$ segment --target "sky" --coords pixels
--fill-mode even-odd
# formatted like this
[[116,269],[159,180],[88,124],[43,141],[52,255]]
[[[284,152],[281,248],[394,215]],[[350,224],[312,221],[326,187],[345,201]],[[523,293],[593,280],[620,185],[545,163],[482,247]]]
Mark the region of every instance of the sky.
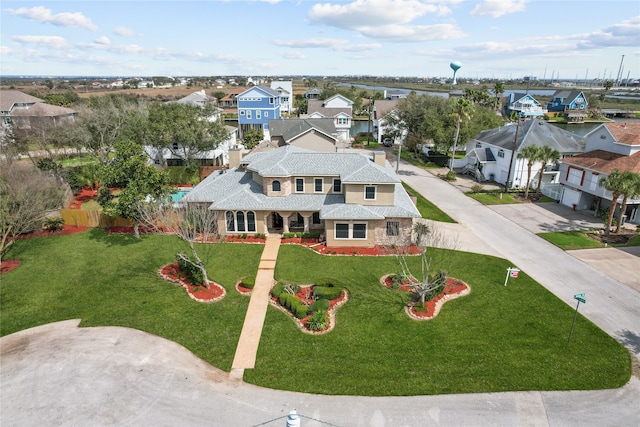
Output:
[[592,79],[640,78],[640,0],[624,0],[332,0],[120,1],[4,1],[0,3],[0,75],[67,76],[284,76],[288,75],[333,76],[364,75],[408,77],[452,77],[450,62],[460,62],[459,78],[509,79],[530,76],[540,79]]

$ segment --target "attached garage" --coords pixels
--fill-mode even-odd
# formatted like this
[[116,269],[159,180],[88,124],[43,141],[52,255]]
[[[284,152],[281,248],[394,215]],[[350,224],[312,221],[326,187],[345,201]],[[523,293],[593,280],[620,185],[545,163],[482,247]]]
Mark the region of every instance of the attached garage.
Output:
[[578,206],[580,200],[581,192],[579,191],[565,187],[562,195],[561,204],[572,207],[574,206]]

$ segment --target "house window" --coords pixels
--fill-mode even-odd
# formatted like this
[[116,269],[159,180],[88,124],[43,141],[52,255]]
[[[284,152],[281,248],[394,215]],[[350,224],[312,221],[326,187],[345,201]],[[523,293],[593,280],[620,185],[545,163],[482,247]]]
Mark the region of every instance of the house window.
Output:
[[225,216],[226,228],[227,232],[256,232],[256,219],[255,212],[251,211],[246,212],[242,211],[232,212],[234,211],[226,211]]
[[476,142],[475,147],[476,148],[481,148],[482,146],[483,145],[479,142]]
[[247,110],[246,113],[246,115],[247,119],[251,119],[252,118],[252,114],[251,110]]
[[590,190],[594,191],[597,189],[599,180],[599,174],[595,173],[592,173],[591,181],[590,186]]
[[268,117],[269,117],[269,113],[270,112],[266,111],[264,113],[265,118]]
[[256,110],[256,119],[261,119],[261,110]]
[[240,110],[239,113],[242,117],[243,116],[245,115],[245,111],[244,110]]
[[312,224],[317,225],[321,224],[320,216],[319,212],[314,212],[312,216]]
[[237,231],[240,232],[244,232],[245,230],[245,217],[244,212],[239,211],[236,215],[237,221]]
[[365,200],[375,200],[376,198],[376,187],[374,186],[365,186]]
[[173,150],[178,150],[179,148],[179,147],[178,143],[174,142],[172,145]]
[[275,192],[280,192],[281,190],[281,185],[280,181],[276,180],[275,179],[272,183],[272,191]]
[[304,178],[296,178],[295,183],[296,192],[301,193],[305,192],[304,191]]
[[255,213],[251,211],[249,211],[246,216],[247,222],[247,231],[250,232],[255,232],[256,230]]
[[399,236],[399,222],[397,221],[388,221],[386,224],[386,235],[389,236]]
[[584,171],[582,170],[570,167],[567,173],[567,177],[566,179],[568,183],[573,184],[578,186],[582,185],[583,179]]
[[341,181],[340,179],[333,179],[333,192],[336,193],[340,193],[342,192]]
[[367,229],[367,223],[335,223],[335,239],[339,240],[350,239],[354,239],[361,240],[366,239]]
[[358,224],[353,224],[353,239],[366,239],[366,235],[367,227],[366,223],[360,223]]
[[342,125],[347,125],[348,123],[348,119],[346,118],[338,118],[337,120],[337,124]]
[[314,181],[314,192],[318,193],[322,193],[323,191],[323,178],[315,178]]
[[349,224],[340,223],[336,223],[338,224],[335,224],[335,238],[338,239],[348,239],[349,237]]
[[269,103],[272,104],[274,104],[274,98],[272,97],[269,98]]
[[502,149],[498,151],[498,157],[503,158],[505,157],[504,149],[503,151]]

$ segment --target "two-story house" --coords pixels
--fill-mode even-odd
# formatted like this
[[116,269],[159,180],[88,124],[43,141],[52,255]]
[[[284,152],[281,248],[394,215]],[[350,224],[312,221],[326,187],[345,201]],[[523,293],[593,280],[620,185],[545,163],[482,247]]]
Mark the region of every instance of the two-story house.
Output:
[[339,139],[345,142],[350,141],[350,132],[352,125],[352,114],[353,102],[339,93],[325,100],[313,99],[308,99],[307,113],[309,118],[333,118]]
[[274,119],[279,119],[281,115],[280,94],[269,87],[261,85],[249,88],[237,96],[238,114],[238,119],[240,138],[246,132],[252,129],[257,129],[261,131],[266,139],[270,139],[268,121]]
[[382,152],[374,153],[373,157],[357,152],[338,153],[314,152],[293,146],[286,146],[268,151],[252,153],[241,159],[237,151],[237,168],[211,174],[182,199],[187,203],[205,203],[218,215],[218,231],[221,235],[283,233],[294,231],[316,231],[325,235],[328,247],[372,247],[378,245],[410,245],[413,219],[421,216]]
[[540,169],[542,165],[538,160],[532,165],[531,182],[527,183],[527,167],[528,159],[518,157],[524,147],[531,145],[540,147],[549,146],[558,151],[561,157],[572,156],[584,152],[585,143],[584,138],[562,129],[554,125],[538,119],[523,120],[518,124],[510,124],[497,128],[483,131],[468,142],[466,148],[466,164],[477,167],[475,173],[479,180],[491,180],[501,184],[510,183],[510,188],[524,188],[539,180],[547,184],[559,182],[558,172],[554,169],[555,165],[547,165],[544,171]]
[[0,114],[2,117],[2,134],[10,127],[15,131],[22,131],[26,133],[36,133],[40,135],[47,130],[52,129],[59,125],[73,122],[75,119],[76,112],[71,109],[46,103],[41,99],[16,90],[2,90],[0,93]]
[[[612,205],[612,193],[599,185],[600,181],[605,178],[616,168],[621,172],[628,170],[640,173],[640,123],[633,122],[627,123],[616,122],[612,123],[604,123],[586,135],[586,148],[584,153],[573,157],[563,159],[560,164],[560,182],[563,187],[561,203],[579,210],[594,210],[596,214]],[[640,198],[627,200],[627,207],[624,213],[628,222],[640,224]]]
[[547,105],[548,112],[558,113],[564,115],[568,121],[574,122],[579,121],[583,121],[588,115],[588,102],[584,92],[577,90],[559,90],[561,91],[556,91]]
[[287,145],[291,145],[315,151],[324,152],[335,152],[339,149],[345,148],[345,144],[338,140],[335,125],[333,120],[329,118],[319,119],[289,119],[271,120],[269,124],[271,137],[272,146],[277,147],[281,147]]
[[294,107],[293,103],[294,99],[293,88],[293,81],[287,81],[277,80],[271,82],[270,87],[274,90],[278,92],[280,96],[281,113],[283,112],[290,113],[294,111]]
[[374,101],[372,117],[374,133],[378,143],[383,143],[384,139],[388,138],[392,139],[393,144],[402,142],[406,137],[406,130],[400,130],[401,135],[392,138],[391,135],[397,133],[396,129],[391,126],[388,119],[394,117],[399,100],[400,99],[385,99],[383,100],[376,100]]
[[543,117],[547,112],[535,98],[529,94],[523,93],[509,93],[506,100],[505,111],[507,118],[515,111],[521,118],[530,117]]

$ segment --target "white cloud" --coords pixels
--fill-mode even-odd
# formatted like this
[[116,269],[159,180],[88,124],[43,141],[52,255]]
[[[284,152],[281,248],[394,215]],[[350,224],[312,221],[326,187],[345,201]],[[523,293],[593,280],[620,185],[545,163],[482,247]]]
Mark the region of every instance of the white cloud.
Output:
[[452,12],[445,4],[435,4],[414,0],[357,0],[351,3],[340,5],[326,3],[313,5],[309,13],[309,17],[312,22],[349,30],[356,30],[363,26],[375,26],[408,23],[421,16],[428,14],[446,15]]
[[634,47],[638,46],[640,31],[640,15],[629,20],[624,21],[621,23],[612,25],[608,27],[583,36],[578,43],[578,48],[583,49],[588,49],[618,46],[629,46]]
[[114,28],[113,33],[119,36],[126,37],[134,36],[136,35],[133,30],[126,27],[121,26],[117,26],[119,27]]
[[525,11],[526,0],[486,0],[482,3],[477,5],[471,13],[472,16],[490,16],[496,18],[509,14]]
[[355,44],[347,40],[343,39],[317,38],[310,38],[312,39],[292,40],[274,40],[271,42],[277,46],[296,48],[321,48],[330,49],[336,51],[361,51],[378,49],[382,46],[378,44]]
[[298,51],[289,51],[281,53],[278,55],[283,58],[288,59],[302,60],[306,58],[306,57],[302,52]]
[[0,46],[0,55],[7,55],[12,53],[13,51],[14,50],[9,47],[5,46]]
[[367,37],[394,42],[418,42],[440,40],[460,39],[466,37],[465,33],[454,25],[450,24],[435,24],[437,25],[421,26],[389,25],[381,27],[363,27],[358,30]]
[[37,6],[32,8],[7,9],[7,13],[24,17],[42,23],[50,23],[57,26],[72,28],[82,28],[94,31],[97,30],[97,26],[94,25],[90,19],[86,17],[80,12],[65,12],[56,14],[52,14],[51,10],[42,6]]
[[19,43],[26,44],[32,44],[44,46],[48,48],[57,49],[63,49],[67,47],[67,42],[63,37],[57,36],[31,36],[27,35],[25,36],[12,36],[11,39]]
[[96,44],[103,45],[107,46],[111,44],[111,43],[108,37],[104,36],[102,36],[94,40],[95,45]]

